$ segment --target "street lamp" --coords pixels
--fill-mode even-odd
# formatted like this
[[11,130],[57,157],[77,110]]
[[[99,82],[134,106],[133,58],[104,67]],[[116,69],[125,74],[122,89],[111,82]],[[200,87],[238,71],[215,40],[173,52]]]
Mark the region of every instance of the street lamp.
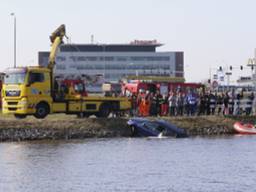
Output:
[[14,18],[14,68],[16,68],[16,17],[15,13],[11,13],[11,16],[15,17]]
[[256,89],[256,50],[255,48],[255,53],[254,58],[250,58],[248,61],[248,62],[247,66],[251,67],[252,73],[252,81],[254,88],[254,92]]
[[105,55],[106,49],[106,45],[104,44],[102,44],[103,51],[104,63],[104,75],[103,73],[104,80],[105,82],[106,74],[106,53]]
[[225,74],[227,77],[227,87],[229,91],[230,81],[230,76],[233,74],[230,72],[226,72]]

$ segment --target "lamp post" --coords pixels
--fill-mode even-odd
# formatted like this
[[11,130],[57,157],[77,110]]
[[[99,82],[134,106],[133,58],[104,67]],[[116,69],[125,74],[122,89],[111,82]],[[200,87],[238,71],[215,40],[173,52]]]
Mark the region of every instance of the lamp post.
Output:
[[105,55],[106,50],[106,46],[104,43],[102,46],[103,50],[104,64],[104,75],[103,73],[104,80],[105,82],[106,72],[106,53]]
[[[212,70],[213,70],[217,71],[213,73],[214,74],[216,74],[216,72],[222,71],[222,68],[220,69],[221,68],[211,67],[209,69],[209,83],[212,83],[213,82],[212,78]],[[213,79],[215,80],[214,77]]]
[[249,58],[247,66],[251,67],[252,73],[252,81],[254,88],[254,92],[256,89],[256,49],[253,51],[255,51],[254,56],[254,58]]
[[233,74],[230,72],[226,72],[225,74],[227,77],[227,87],[229,91],[230,81],[230,76]]
[[15,13],[11,13],[11,16],[15,17],[14,18],[14,68],[16,68],[16,17]]

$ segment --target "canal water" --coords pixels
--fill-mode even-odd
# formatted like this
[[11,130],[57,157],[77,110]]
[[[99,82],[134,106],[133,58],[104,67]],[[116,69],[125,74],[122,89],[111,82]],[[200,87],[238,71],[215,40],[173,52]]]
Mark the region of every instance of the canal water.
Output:
[[13,192],[65,192],[76,191],[80,192],[89,191],[115,191],[119,192],[124,191],[136,191],[140,192],[149,191],[157,191],[221,192],[235,192],[256,191],[256,137],[250,136],[226,136],[224,137],[197,137],[182,139],[130,138],[108,139],[91,139],[75,141],[44,141],[36,142],[4,143],[0,143],[0,191]]

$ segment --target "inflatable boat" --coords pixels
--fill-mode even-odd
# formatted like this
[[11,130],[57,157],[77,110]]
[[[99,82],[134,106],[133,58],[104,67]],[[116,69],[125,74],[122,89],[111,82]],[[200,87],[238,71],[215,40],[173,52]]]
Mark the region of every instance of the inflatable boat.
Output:
[[233,127],[234,127],[234,129],[237,133],[242,134],[256,134],[256,129],[254,125],[252,124],[246,123],[248,124],[244,124],[240,122],[236,122]]
[[147,119],[143,118],[132,118],[126,123],[131,127],[131,131],[133,136],[150,137],[161,137],[170,136],[178,138],[187,137],[189,137],[188,136],[185,130],[181,128],[179,128],[173,124],[169,122],[163,120],[159,120],[151,121]]

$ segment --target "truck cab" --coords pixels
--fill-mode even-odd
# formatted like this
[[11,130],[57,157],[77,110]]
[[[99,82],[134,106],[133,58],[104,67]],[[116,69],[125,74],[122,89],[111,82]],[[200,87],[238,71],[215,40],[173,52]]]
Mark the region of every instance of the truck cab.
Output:
[[18,118],[22,118],[26,117],[26,115],[30,114],[34,114],[35,117],[39,118],[43,118],[50,112],[52,100],[51,94],[50,79],[50,70],[46,68],[34,67],[21,67],[17,68],[11,68],[5,71],[5,77],[3,87],[2,98],[4,99],[2,100],[3,108],[2,106],[3,113],[14,114]]

